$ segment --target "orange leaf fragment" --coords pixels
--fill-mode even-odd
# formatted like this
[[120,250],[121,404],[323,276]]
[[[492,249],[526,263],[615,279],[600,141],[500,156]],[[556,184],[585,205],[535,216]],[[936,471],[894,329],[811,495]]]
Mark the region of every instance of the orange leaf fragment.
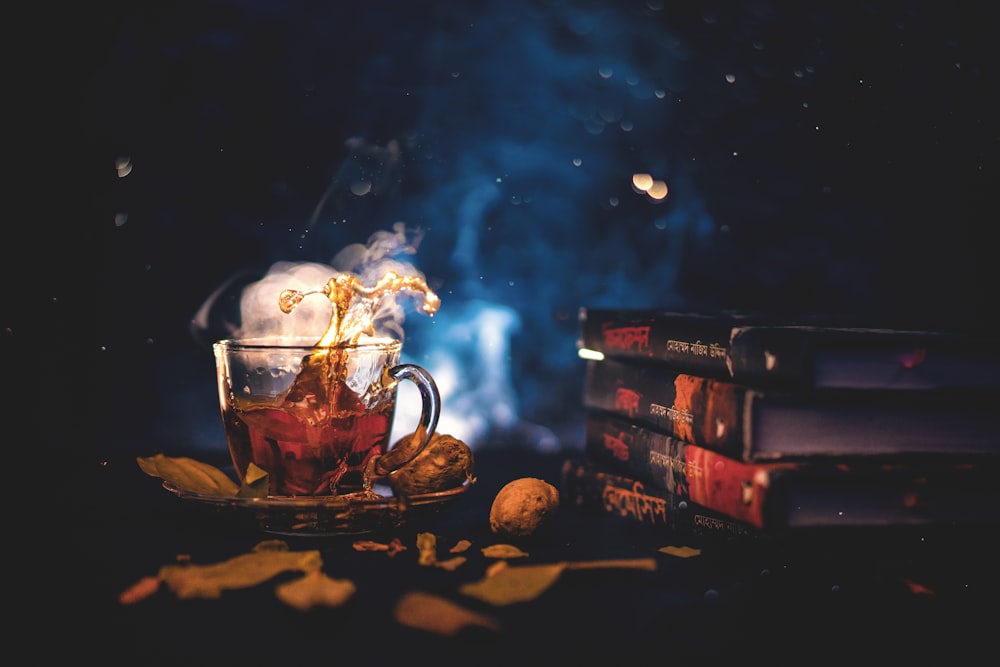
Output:
[[436,555],[436,549],[437,543],[436,536],[432,533],[422,532],[417,534],[416,541],[419,552],[418,563],[424,566],[430,566],[435,564],[437,560]]
[[444,598],[421,592],[411,592],[403,595],[398,601],[394,610],[394,618],[402,625],[446,636],[453,636],[466,627],[475,626],[482,627],[495,632],[500,631],[501,627],[497,621],[487,616],[471,611]]
[[389,543],[382,543],[370,540],[358,540],[353,543],[353,548],[357,551],[385,551],[390,558],[398,553],[407,549],[398,538],[393,538]]
[[489,558],[513,558],[526,557],[530,555],[517,547],[509,544],[494,544],[481,549],[483,555]]
[[355,584],[347,579],[334,579],[326,575],[321,570],[314,570],[295,580],[281,584],[276,589],[276,594],[279,599],[286,604],[302,611],[306,611],[317,605],[332,607],[340,606],[353,596],[356,590]]
[[394,556],[398,553],[407,550],[406,546],[402,544],[401,540],[398,538],[393,538],[388,545],[388,553],[387,555],[391,557]]
[[591,569],[629,569],[656,570],[657,566],[654,558],[637,558],[635,559],[616,559],[585,561],[571,561],[566,563],[566,568],[574,570]]
[[464,539],[459,541],[448,551],[451,553],[463,553],[471,547],[471,541]]
[[686,546],[668,546],[658,549],[659,552],[681,558],[687,558],[700,555],[702,550]]
[[154,594],[158,591],[160,584],[160,579],[155,576],[148,576],[142,578],[119,595],[119,603],[123,605],[132,605]]
[[508,562],[504,560],[498,560],[489,565],[486,570],[485,575],[487,577],[491,577],[508,567]]
[[467,558],[463,556],[457,556],[450,559],[442,561],[437,561],[435,564],[436,567],[449,571],[453,571],[466,562]]

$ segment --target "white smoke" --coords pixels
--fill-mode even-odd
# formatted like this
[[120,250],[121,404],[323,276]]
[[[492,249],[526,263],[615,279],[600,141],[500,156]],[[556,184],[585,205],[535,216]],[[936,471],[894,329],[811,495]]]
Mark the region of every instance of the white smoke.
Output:
[[[419,362],[435,379],[441,399],[441,412],[437,431],[455,436],[473,446],[494,432],[512,430],[518,423],[517,404],[510,375],[510,336],[520,325],[519,316],[508,308],[480,301],[457,304],[458,310],[449,313],[445,302],[429,347]],[[240,337],[277,337],[320,339],[330,325],[333,304],[323,295],[306,296],[289,314],[280,310],[278,298],[284,289],[315,293],[337,274],[350,273],[366,285],[372,285],[389,270],[408,276],[424,277],[414,266],[398,259],[399,255],[414,254],[421,238],[399,223],[390,231],[381,231],[372,235],[365,244],[355,243],[340,250],[330,263],[280,261],[272,265],[262,278],[245,286],[240,296],[240,326],[236,334]],[[376,334],[404,340],[405,294],[384,295],[375,314]],[[393,435],[397,439],[415,428],[419,421],[421,403],[416,388],[405,382],[399,385]],[[404,344],[402,362],[417,364]]]
[[[402,254],[414,254],[421,238],[420,231],[408,230],[398,222],[391,231],[380,231],[373,234],[366,244],[357,243],[349,245],[337,253],[330,263],[280,261],[272,265],[263,278],[244,287],[240,299],[240,337],[294,337],[320,339],[331,324],[332,304],[322,295],[316,293],[333,277],[346,273],[354,275],[362,284],[370,286],[390,270],[405,276],[424,277],[415,267],[396,258]],[[404,340],[405,309],[401,301],[409,296],[388,294],[381,299],[373,317],[376,335]],[[288,314],[280,310],[278,298],[284,289],[314,294],[307,296]]]
[[331,315],[331,305],[328,300],[320,297],[306,298],[290,313],[283,313],[279,307],[278,295],[284,290],[291,289],[305,292],[319,288],[338,272],[331,266],[319,263],[301,263],[279,262],[271,267],[262,279],[245,287],[240,298],[241,325],[238,337],[302,337],[318,340],[330,325]]

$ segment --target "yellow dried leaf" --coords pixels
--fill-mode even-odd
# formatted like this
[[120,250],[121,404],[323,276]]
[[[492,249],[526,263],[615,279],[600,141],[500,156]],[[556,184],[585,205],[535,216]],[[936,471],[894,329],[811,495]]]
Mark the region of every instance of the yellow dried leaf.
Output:
[[444,561],[439,561],[435,563],[436,567],[450,571],[453,571],[466,562],[467,558],[463,556],[457,556]]
[[286,604],[302,611],[306,611],[317,605],[332,607],[340,606],[352,597],[356,590],[356,585],[349,579],[332,579],[319,570],[314,570],[295,580],[281,584],[276,589],[276,594],[279,599]]
[[458,541],[449,551],[451,553],[460,553],[464,552],[470,548],[472,543],[468,540],[463,539]]
[[269,474],[252,462],[249,465],[242,484],[240,486],[238,492],[238,497],[261,498],[267,498],[269,491]]
[[484,556],[490,558],[511,558],[526,557],[530,555],[517,547],[509,544],[494,544],[481,549]]
[[497,632],[501,629],[500,624],[488,616],[473,612],[444,598],[421,592],[411,592],[403,595],[396,604],[394,614],[396,621],[406,626],[446,636],[453,636],[466,627],[476,626]]
[[437,546],[436,536],[432,533],[422,532],[417,534],[416,542],[419,553],[418,564],[426,566],[434,565],[436,561],[436,544]]
[[285,571],[300,571],[306,573],[318,570],[323,566],[319,550],[293,551],[278,548],[271,543],[251,553],[244,554],[225,561],[209,565],[169,565],[161,568],[158,576],[180,599],[197,598],[219,598],[223,590],[248,587],[257,585]]
[[555,583],[566,568],[566,563],[562,562],[557,564],[507,567],[481,580],[464,584],[459,588],[459,592],[496,606],[503,606],[535,599]]
[[685,546],[667,546],[659,549],[659,552],[681,558],[687,558],[700,555],[702,550]]
[[209,495],[234,496],[239,492],[239,486],[221,470],[208,464],[186,457],[167,457],[161,453],[151,457],[137,457],[138,466],[148,475],[161,478],[172,484],[179,489],[184,491]]

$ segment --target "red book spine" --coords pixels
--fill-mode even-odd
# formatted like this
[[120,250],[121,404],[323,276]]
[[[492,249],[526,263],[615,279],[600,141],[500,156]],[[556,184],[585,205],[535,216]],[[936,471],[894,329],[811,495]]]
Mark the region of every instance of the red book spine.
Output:
[[623,474],[631,475],[650,482],[680,497],[760,529],[767,529],[768,493],[776,475],[797,467],[795,463],[750,464],[739,461],[669,435],[616,419],[588,415],[585,427],[585,450],[592,459],[610,466]]
[[608,469],[590,462],[569,459],[564,462],[561,473],[561,500],[564,505],[578,510],[602,513],[619,520],[682,533],[727,537],[762,537],[761,533],[753,527],[690,501],[649,482],[608,471]]
[[585,407],[602,410],[627,419],[642,421],[670,433],[680,439],[724,453],[735,458],[743,457],[744,443],[742,423],[744,404],[748,389],[743,386],[713,379],[675,372],[659,367],[606,359],[587,362],[583,400]]

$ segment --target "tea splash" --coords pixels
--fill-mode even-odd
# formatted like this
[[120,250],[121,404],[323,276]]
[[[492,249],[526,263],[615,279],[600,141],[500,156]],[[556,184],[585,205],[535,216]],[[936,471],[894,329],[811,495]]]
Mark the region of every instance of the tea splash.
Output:
[[429,288],[424,280],[415,276],[403,276],[394,271],[388,271],[370,288],[363,285],[354,275],[343,273],[331,278],[321,289],[304,292],[290,289],[282,291],[279,297],[279,308],[286,314],[291,313],[304,297],[312,294],[321,293],[327,296],[333,307],[329,326],[316,345],[326,347],[348,342],[356,343],[362,334],[374,336],[373,318],[382,298],[389,294],[394,294],[404,291],[416,292],[424,296],[421,310],[432,317],[440,307],[440,298]]
[[430,316],[437,312],[441,301],[422,278],[402,275],[389,270],[370,288],[362,284],[354,275],[343,273],[331,278],[321,289],[304,292],[296,290],[283,290],[279,296],[279,308],[286,314],[290,314],[305,296],[320,293],[326,295],[332,305],[331,321],[327,329],[316,344],[318,349],[303,360],[302,368],[286,397],[284,407],[290,414],[298,414],[300,421],[322,423],[325,411],[332,405],[349,412],[357,408],[340,404],[343,399],[350,401],[354,395],[344,384],[348,371],[346,364],[348,351],[344,346],[357,344],[362,335],[375,336],[373,318],[381,301],[386,295],[409,291],[423,295],[422,310]]

